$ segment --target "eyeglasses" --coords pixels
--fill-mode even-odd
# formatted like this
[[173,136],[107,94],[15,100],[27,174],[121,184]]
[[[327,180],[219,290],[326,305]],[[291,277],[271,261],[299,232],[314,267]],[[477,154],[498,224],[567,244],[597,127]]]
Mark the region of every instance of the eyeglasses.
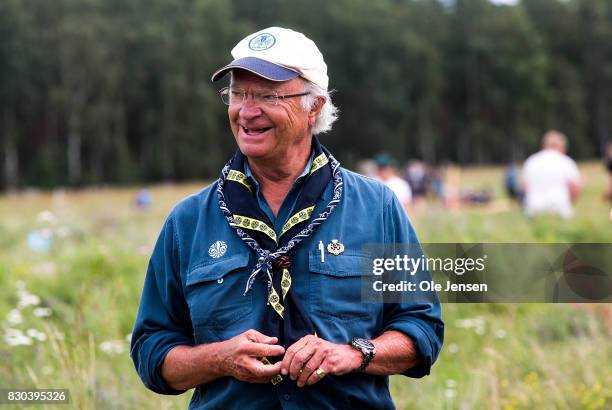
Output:
[[241,105],[245,102],[247,95],[251,95],[255,103],[261,104],[269,106],[274,106],[278,105],[279,101],[287,98],[300,97],[310,94],[309,92],[305,92],[296,94],[292,94],[280,95],[275,91],[245,92],[247,91],[241,89],[228,87],[224,87],[219,92],[221,99],[225,105],[232,106],[236,106]]

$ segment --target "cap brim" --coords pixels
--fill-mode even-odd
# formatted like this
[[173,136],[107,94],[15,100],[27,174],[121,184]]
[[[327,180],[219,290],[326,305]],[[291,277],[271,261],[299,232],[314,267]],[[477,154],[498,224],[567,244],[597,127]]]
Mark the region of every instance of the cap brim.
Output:
[[299,76],[299,74],[295,71],[259,58],[253,57],[244,57],[233,61],[229,64],[221,68],[214,73],[211,78],[211,81],[214,82],[225,76],[228,72],[234,69],[244,69],[266,79],[273,81],[286,81]]

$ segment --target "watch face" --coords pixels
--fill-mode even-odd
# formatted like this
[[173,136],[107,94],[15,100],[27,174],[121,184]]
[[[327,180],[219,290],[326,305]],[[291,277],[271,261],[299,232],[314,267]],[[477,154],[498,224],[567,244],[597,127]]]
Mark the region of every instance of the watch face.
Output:
[[354,338],[352,341],[353,346],[361,350],[365,354],[371,352],[375,348],[371,341],[361,338]]

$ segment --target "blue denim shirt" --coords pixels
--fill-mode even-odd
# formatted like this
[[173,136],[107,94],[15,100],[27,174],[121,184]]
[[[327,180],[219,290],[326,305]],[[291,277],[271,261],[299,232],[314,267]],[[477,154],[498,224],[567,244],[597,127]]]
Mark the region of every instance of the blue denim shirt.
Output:
[[[247,278],[256,262],[256,256],[229,226],[218,206],[215,182],[198,193],[187,198],[177,205],[166,220],[150,260],[132,338],[131,355],[139,375],[148,388],[161,394],[181,394],[167,385],[161,375],[161,366],[168,352],[175,346],[209,343],[226,340],[251,328],[261,330],[266,306],[266,282],[257,280],[248,294],[243,295]],[[364,254],[363,243],[417,243],[417,237],[403,209],[391,191],[379,182],[342,169],[344,183],[343,200],[330,217],[311,236],[300,244],[293,256],[292,273],[292,289],[301,300],[315,327],[318,336],[334,343],[348,343],[354,336],[372,339],[389,330],[401,331],[412,339],[421,358],[420,365],[405,372],[410,378],[427,375],[441,348],[443,336],[440,305],[436,303],[416,303],[376,304],[360,302],[362,264],[371,262],[372,255]],[[394,408],[388,388],[388,377],[357,373],[337,377],[329,375],[316,384],[299,388],[293,383],[270,384],[252,384],[225,377],[196,388],[190,404],[193,409],[240,408],[275,409]],[[296,185],[282,205],[274,225],[280,227],[291,212],[300,188]],[[336,239],[346,248],[338,257],[327,252],[323,262],[317,245]],[[316,206],[315,214],[322,211],[333,194],[331,181]],[[209,252],[210,247],[218,241],[225,243],[225,251]]]

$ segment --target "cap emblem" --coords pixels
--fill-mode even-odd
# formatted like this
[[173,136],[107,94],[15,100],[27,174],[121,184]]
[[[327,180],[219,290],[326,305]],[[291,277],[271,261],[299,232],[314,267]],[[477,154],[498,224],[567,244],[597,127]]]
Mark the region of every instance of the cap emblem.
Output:
[[250,40],[248,45],[251,50],[257,51],[261,51],[266,50],[270,48],[274,45],[276,41],[275,37],[271,34],[267,33],[261,33]]

